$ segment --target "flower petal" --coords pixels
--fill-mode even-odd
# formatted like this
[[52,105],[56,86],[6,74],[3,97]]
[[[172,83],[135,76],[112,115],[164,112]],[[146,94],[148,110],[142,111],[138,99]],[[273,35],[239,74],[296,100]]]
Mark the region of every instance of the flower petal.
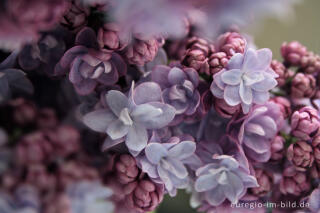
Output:
[[182,84],[184,80],[188,79],[187,78],[186,73],[184,71],[177,67],[173,67],[170,71],[168,75],[168,79],[171,85],[180,84]]
[[116,116],[120,116],[120,112],[123,111],[121,110],[128,106],[128,99],[124,94],[119,91],[115,90],[110,90],[106,95],[106,100],[108,105],[112,111]]
[[89,113],[84,116],[83,119],[84,124],[95,131],[102,132],[106,132],[107,129],[111,122],[115,120],[116,118],[110,110],[102,109],[101,110],[97,110]]
[[203,175],[197,178],[195,182],[195,190],[198,192],[204,192],[215,188],[218,184],[219,183],[215,180],[215,176],[211,174],[205,174],[207,175]]
[[123,122],[117,119],[110,124],[107,129],[107,133],[113,140],[118,139],[124,137],[128,133],[130,126],[125,125]]
[[146,147],[148,141],[148,137],[147,130],[142,126],[138,124],[132,124],[134,125],[130,128],[125,141],[128,148],[134,151],[140,152],[142,150]]
[[240,85],[239,89],[239,93],[242,101],[246,104],[248,105],[252,103],[253,97],[251,88],[248,86],[247,86],[242,82]]
[[160,114],[156,113],[155,115],[157,114],[157,116],[150,117],[146,117],[144,116],[140,118],[139,117],[139,122],[145,127],[148,129],[159,129],[164,127],[170,123],[173,119],[175,115],[175,109],[171,106],[170,105],[158,102],[150,102],[149,105],[151,105],[159,110],[160,110],[163,112]]
[[255,90],[256,91],[260,92],[264,92],[268,91],[272,89],[277,85],[277,81],[273,78],[268,77],[266,78],[262,81],[259,82],[252,85],[251,84],[251,88]]
[[161,158],[165,157],[169,154],[168,153],[167,149],[163,148],[165,147],[159,143],[151,143],[147,145],[145,149],[145,153],[148,160],[153,164],[159,164]]
[[221,186],[218,186],[212,190],[208,191],[205,193],[205,197],[209,204],[214,205],[212,206],[217,206],[221,204],[226,198],[226,197],[223,190]]
[[191,141],[183,141],[181,142],[170,149],[169,150],[168,154],[170,157],[174,157],[181,160],[185,159],[191,156],[195,152],[196,148],[196,143]]
[[233,55],[230,59],[227,66],[229,70],[230,69],[239,69],[241,68],[243,63],[244,55],[240,53],[237,53]]
[[241,101],[239,93],[239,86],[226,86],[224,92],[224,99],[228,105],[233,106],[235,106],[241,103]]
[[177,178],[182,179],[187,177],[188,176],[188,172],[186,168],[182,162],[181,161],[174,158],[170,158],[169,156],[167,163],[168,162],[170,166],[169,172],[170,170],[170,173],[177,177]]
[[234,85],[239,85],[241,81],[241,76],[242,78],[243,71],[239,69],[232,69],[234,70],[229,70],[221,74],[221,78],[224,83],[226,84],[236,86]]
[[133,91],[133,99],[136,105],[147,103],[150,102],[162,101],[161,94],[161,90],[160,86],[156,83],[152,82],[144,82],[146,83],[142,83],[136,87]]
[[173,184],[169,176],[169,173],[159,165],[158,164],[157,170],[160,178],[163,182],[164,183],[167,190],[170,191],[173,189]]

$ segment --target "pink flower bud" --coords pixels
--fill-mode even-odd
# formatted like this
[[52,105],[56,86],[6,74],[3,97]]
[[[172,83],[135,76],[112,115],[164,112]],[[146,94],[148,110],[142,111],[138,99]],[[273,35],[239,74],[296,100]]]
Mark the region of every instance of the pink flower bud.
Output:
[[307,143],[303,141],[299,141],[295,143],[290,145],[287,150],[287,159],[295,166],[297,170],[302,171],[306,171],[306,169],[310,168],[312,165],[314,161],[313,151],[311,146]]
[[58,123],[58,119],[54,110],[50,108],[42,108],[37,115],[36,119],[37,125],[40,128],[54,128]]
[[117,51],[122,50],[127,46],[129,41],[127,38],[121,37],[120,33],[120,29],[118,25],[114,23],[109,23],[102,26],[104,27],[99,29],[97,39],[100,46],[102,48],[112,51]]
[[314,156],[315,159],[318,164],[320,164],[320,136],[319,135],[315,136],[312,140],[312,145]]
[[277,104],[280,108],[280,110],[282,114],[284,119],[286,119],[290,116],[292,112],[291,108],[291,104],[289,100],[287,98],[279,96],[277,96],[273,98],[269,101],[271,101]]
[[84,26],[86,25],[88,20],[87,19],[89,15],[90,11],[89,8],[82,4],[82,2],[73,0],[70,4],[69,7],[69,11],[66,13],[65,14],[61,21],[61,24],[66,27],[72,31],[77,32]]
[[19,164],[26,165],[41,163],[48,162],[54,150],[53,146],[52,145],[43,132],[39,131],[37,132],[31,133],[25,136],[21,139],[16,147],[16,158]]
[[291,119],[291,129],[293,136],[294,136],[302,140],[309,140],[313,137],[318,135],[319,133],[319,128],[320,122],[319,117],[317,111],[313,108],[308,106],[302,108],[298,111],[296,111],[292,114]]
[[48,138],[53,146],[55,150],[55,154],[58,156],[65,157],[73,153],[75,153],[79,150],[80,146],[80,134],[77,129],[71,126],[65,125],[61,125],[54,129],[46,132]]
[[164,189],[163,186],[156,185],[156,184],[149,180],[140,180],[138,184],[134,185],[137,186],[126,196],[125,201],[126,204],[129,209],[133,209],[137,212],[141,212],[141,213],[154,211],[161,201],[162,201],[164,193]]
[[217,42],[216,49],[220,52],[225,52],[229,59],[230,58],[236,53],[244,53],[246,45],[246,41],[242,35],[237,32],[227,32],[223,34],[218,37]]
[[220,71],[226,67],[227,65],[229,60],[226,53],[224,52],[217,52],[210,55],[209,59],[210,71],[210,72],[212,75]]
[[266,195],[270,192],[273,184],[273,177],[272,173],[270,173],[261,169],[257,168],[259,169],[255,169],[255,176],[259,185],[259,187],[255,187],[250,189],[253,194],[259,197],[262,197]]
[[293,75],[293,72],[285,67],[282,63],[276,60],[273,60],[271,63],[271,67],[278,75],[278,77],[276,79],[278,83],[278,86],[283,86],[286,82],[287,79]]
[[271,160],[275,161],[279,161],[279,160],[283,159],[284,155],[284,147],[285,139],[281,136],[279,135],[274,138],[274,139],[271,143]]
[[186,53],[182,61],[182,64],[188,67],[192,67],[193,68],[199,72],[208,74],[209,72],[208,57],[213,51],[214,53],[214,48],[212,44],[208,41],[204,39],[197,37],[192,37],[192,38],[188,40],[186,48]]
[[281,54],[285,61],[291,65],[297,66],[301,64],[302,57],[306,55],[307,53],[307,48],[298,42],[296,41],[292,41],[294,42],[286,43],[286,42],[282,44],[281,49]]
[[153,38],[147,40],[143,39],[135,38],[131,45],[127,46],[124,52],[126,59],[130,64],[134,64],[139,66],[143,66],[146,63],[152,61],[155,57],[158,51],[160,44],[157,39]]
[[286,195],[290,194],[293,195],[298,196],[310,190],[310,183],[307,177],[306,173],[298,171],[293,167],[289,167],[284,170],[282,179],[280,183],[280,190],[282,194]]
[[22,125],[30,124],[30,123],[34,122],[37,113],[37,109],[35,105],[35,104],[30,101],[26,100],[22,98],[20,98],[10,101],[10,104],[13,108],[13,118],[16,123]]
[[135,159],[130,155],[126,154],[124,154],[119,156],[119,160],[116,162],[115,163],[115,168],[116,174],[120,183],[125,184],[132,182],[136,179],[139,173],[139,171],[137,167]]
[[316,80],[314,77],[314,76],[307,74],[299,73],[295,75],[291,83],[291,90],[290,94],[292,98],[296,98],[311,97],[315,94],[316,90]]
[[313,53],[313,52],[309,52],[304,56],[302,57],[301,62],[301,67],[303,71],[304,72],[310,74],[315,74],[320,72],[320,56]]

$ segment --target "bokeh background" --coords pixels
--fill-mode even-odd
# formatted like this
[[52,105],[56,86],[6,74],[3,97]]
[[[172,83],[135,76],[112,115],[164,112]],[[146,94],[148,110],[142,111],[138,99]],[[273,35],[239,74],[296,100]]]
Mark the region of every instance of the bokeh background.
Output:
[[[279,20],[275,18],[270,18],[263,21],[262,24],[254,24],[254,27],[247,29],[241,29],[245,32],[253,36],[254,41],[258,48],[270,48],[273,52],[274,58],[280,59],[280,47],[283,42],[296,40],[304,44],[311,52],[320,53],[320,0],[305,0],[296,6],[293,16],[288,17],[284,20]],[[164,201],[158,209],[157,213],[193,213],[197,212],[189,207],[189,196],[183,192],[179,192],[178,196],[174,198],[165,197]]]

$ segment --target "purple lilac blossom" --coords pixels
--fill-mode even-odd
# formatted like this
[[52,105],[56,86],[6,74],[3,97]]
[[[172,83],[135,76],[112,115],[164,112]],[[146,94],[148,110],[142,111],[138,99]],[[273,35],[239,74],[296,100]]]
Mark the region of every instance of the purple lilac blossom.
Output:
[[195,190],[200,193],[204,193],[204,198],[207,202],[213,206],[217,206],[223,203],[227,199],[234,204],[238,202],[241,197],[245,194],[247,188],[253,187],[257,187],[258,185],[256,178],[254,176],[250,175],[242,168],[237,160],[230,156],[224,155],[214,156],[211,163],[199,168],[196,172],[197,178],[195,182]]
[[283,124],[283,118],[280,109],[278,105],[272,102],[268,102],[264,105],[258,105],[253,108],[250,113],[246,116],[241,125],[237,138],[242,145],[245,152],[248,157],[255,161],[260,162],[265,162],[269,160],[271,155],[271,142],[275,137],[281,128]]
[[116,83],[121,75],[125,75],[126,71],[126,65],[120,55],[99,48],[95,33],[91,28],[85,27],[77,34],[76,41],[76,45],[65,53],[55,68],[55,74],[58,75],[69,73],[69,79],[73,84],[77,92],[82,95],[88,95],[95,89],[98,84],[107,85],[112,85]]
[[148,82],[140,84],[135,89],[133,82],[128,97],[119,91],[113,90],[109,91],[106,96],[106,101],[110,109],[102,109],[91,112],[84,116],[83,120],[86,125],[95,131],[107,133],[110,138],[107,138],[104,148],[107,148],[119,143],[125,141],[126,145],[132,154],[135,156],[141,152],[146,146],[148,142],[148,134],[147,130],[151,130],[163,128],[171,122],[175,115],[175,109],[171,106],[161,102],[161,89],[158,84],[151,82]]
[[160,65],[154,68],[151,74],[151,80],[159,84],[163,91],[162,94],[165,103],[169,104],[175,108],[177,115],[191,115],[195,113],[200,103],[200,94],[197,89],[199,82],[199,77],[197,72],[192,68],[186,68],[172,67]]
[[142,169],[142,171],[146,172],[152,180],[158,183],[163,183],[170,196],[175,196],[177,192],[175,191],[178,189],[182,189],[187,187],[189,182],[189,176],[187,168],[183,162],[187,160],[193,156],[196,149],[196,143],[192,141],[182,141],[179,143],[150,143],[146,146],[145,151],[145,156],[138,158]]
[[231,58],[226,68],[214,75],[211,87],[211,91],[215,97],[225,100],[228,105],[235,106],[241,104],[243,112],[246,114],[248,113],[253,104],[264,104],[269,98],[269,90],[273,89],[277,84],[276,78],[277,74],[269,67],[272,59],[272,52],[268,49],[264,49],[256,50],[249,48],[244,54],[238,53]]

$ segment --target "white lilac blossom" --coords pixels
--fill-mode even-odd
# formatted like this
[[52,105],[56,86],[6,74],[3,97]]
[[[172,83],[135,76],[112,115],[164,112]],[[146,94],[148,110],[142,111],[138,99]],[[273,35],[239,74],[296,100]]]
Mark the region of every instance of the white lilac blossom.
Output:
[[206,165],[200,168],[196,172],[197,178],[195,182],[195,191],[200,193],[204,193],[204,198],[209,204],[213,206],[217,206],[223,203],[227,199],[234,204],[238,202],[241,197],[245,194],[247,188],[253,187],[257,187],[258,185],[256,178],[248,173],[240,167],[239,162],[230,156],[224,155],[214,156],[212,163]]
[[158,84],[151,82],[147,82],[141,84],[135,88],[133,83],[128,97],[119,91],[113,90],[109,91],[106,96],[106,102],[110,109],[102,109],[91,112],[85,115],[83,119],[84,123],[93,130],[107,133],[110,138],[107,139],[104,147],[107,148],[124,141],[126,145],[132,154],[135,155],[139,154],[146,146],[148,142],[148,134],[147,130],[153,130],[162,128],[169,124],[173,119],[175,115],[175,109],[169,105],[161,102],[161,89]]
[[70,185],[67,189],[66,193],[70,201],[71,205],[72,213],[112,213],[114,209],[114,205],[109,199],[112,194],[112,190],[102,185],[98,182],[88,182],[84,181],[84,182],[75,183]]
[[244,119],[237,136],[239,141],[242,145],[245,152],[248,157],[255,161],[260,162],[265,162],[269,160],[271,156],[271,142],[275,137],[278,132],[281,128],[283,124],[283,118],[280,109],[278,105],[272,102],[268,102],[264,105],[260,106],[255,106],[249,114]]
[[264,104],[269,98],[269,90],[273,89],[277,85],[277,81],[274,79],[278,76],[270,67],[272,56],[272,52],[268,49],[264,49],[256,50],[249,48],[244,54],[238,53],[231,58],[226,68],[214,75],[211,87],[211,91],[215,97],[226,100],[227,105],[234,106],[241,104],[244,114],[248,113],[253,104]]
[[176,196],[176,189],[182,189],[187,187],[189,183],[189,176],[187,168],[185,164],[188,160],[188,159],[192,158],[196,149],[196,143],[191,141],[182,141],[179,143],[150,143],[146,146],[145,151],[145,156],[138,158],[138,161],[141,166],[142,170],[147,173],[152,180],[158,183],[163,183],[166,189],[171,196]]

